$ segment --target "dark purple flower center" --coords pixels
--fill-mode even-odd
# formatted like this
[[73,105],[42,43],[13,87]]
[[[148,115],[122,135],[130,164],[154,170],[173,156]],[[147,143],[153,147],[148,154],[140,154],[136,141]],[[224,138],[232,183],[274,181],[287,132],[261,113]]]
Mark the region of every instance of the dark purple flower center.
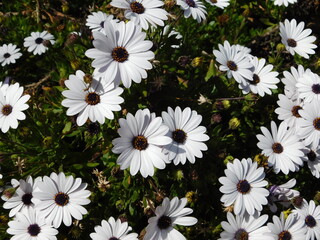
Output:
[[31,193],[25,193],[22,197],[22,202],[26,205],[31,205],[32,203],[31,198],[32,200],[32,196],[33,197]]
[[238,68],[235,62],[231,61],[229,61],[227,62],[227,66],[230,70],[234,71],[237,71]]
[[320,118],[316,118],[315,120],[314,118],[313,125],[316,130],[320,130]]
[[32,236],[36,236],[40,233],[41,229],[38,225],[39,224],[31,224],[30,226],[29,224],[28,230],[27,228],[29,234]]
[[121,239],[114,237],[112,237],[107,240],[119,240]]
[[6,53],[2,56],[5,58],[9,58],[11,55],[12,54]]
[[134,3],[133,1],[130,5],[130,9],[131,7],[132,12],[139,14],[140,14],[144,13],[145,9],[143,5],[140,3],[136,1]]
[[273,152],[279,154],[283,152],[283,146],[279,143],[274,143],[272,146],[272,148]]
[[88,93],[85,98],[86,103],[88,103],[90,105],[95,105],[99,103],[100,103],[100,97],[97,93],[93,92],[89,93]]
[[172,132],[172,136],[173,140],[177,142],[178,143],[184,143],[187,137],[186,133],[182,130],[180,129],[176,129],[176,130]]
[[278,240],[291,240],[292,238],[291,234],[289,234],[291,233],[285,230],[281,232],[278,234]]
[[297,118],[301,118],[300,113],[299,115],[299,110],[303,108],[298,105],[295,106],[293,106],[291,111],[293,116]]
[[320,94],[320,84],[313,84],[312,87],[312,92],[316,94]]
[[290,39],[287,39],[288,46],[292,47],[296,47],[297,46],[297,42],[293,39],[289,38]]
[[189,7],[193,7],[194,8],[195,7],[195,3],[194,0],[186,0],[186,4],[187,3]]
[[101,21],[100,24],[101,28],[104,28],[104,25],[105,21]]
[[316,155],[314,151],[312,150],[310,150],[310,151],[307,155],[309,161],[314,162],[316,159]]
[[40,44],[43,43],[44,39],[39,37],[40,38],[35,39],[36,44]]
[[112,53],[112,57],[115,61],[123,63],[121,62],[123,62],[127,60],[129,56],[129,55],[127,51],[124,47],[117,47],[113,49]]
[[249,192],[251,188],[251,187],[247,180],[240,180],[237,185],[237,188],[238,192],[243,193],[241,194],[245,194]]
[[134,137],[132,141],[132,144],[134,148],[141,151],[142,150],[143,150],[147,149],[148,145],[148,141],[147,140],[144,136],[140,135],[135,137]]
[[247,240],[249,239],[249,235],[244,229],[240,229],[236,231],[234,238],[236,240]]
[[160,229],[166,229],[171,226],[172,222],[171,218],[167,216],[164,215],[162,216],[158,219],[158,223],[157,224]]
[[253,79],[251,83],[251,84],[255,85],[259,83],[260,81],[260,79],[258,75],[257,74],[253,74]]
[[68,204],[69,200],[69,196],[66,194],[62,192],[60,192],[56,194],[54,200],[56,204],[60,206],[64,206]]
[[8,105],[4,105],[2,108],[2,114],[6,116],[7,116],[12,113],[13,107],[11,105],[7,104]]
[[305,223],[308,227],[312,228],[316,226],[316,221],[313,216],[309,215],[305,218]]

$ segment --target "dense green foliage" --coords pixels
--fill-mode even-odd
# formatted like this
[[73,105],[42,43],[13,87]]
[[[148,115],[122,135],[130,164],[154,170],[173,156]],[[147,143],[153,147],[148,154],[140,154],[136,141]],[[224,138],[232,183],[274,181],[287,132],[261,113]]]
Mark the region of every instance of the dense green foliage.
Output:
[[[306,23],[316,37],[320,40],[319,19],[319,1],[303,0],[286,8],[275,6],[271,0],[231,0],[231,4],[224,10],[207,5],[208,16],[206,21],[198,23],[192,18],[185,19],[179,7],[171,0],[165,0],[165,8],[171,15],[166,23],[182,34],[183,39],[177,39],[173,36],[164,35],[162,27],[147,31],[147,36],[154,44],[155,57],[152,70],[148,71],[148,78],[124,91],[122,95],[125,101],[122,105],[122,111],[115,113],[115,119],[99,126],[99,133],[93,135],[89,130],[89,123],[81,127],[77,126],[73,117],[66,116],[66,108],[62,107],[64,81],[77,70],[92,73],[91,61],[83,53],[92,46],[91,31],[85,26],[86,18],[91,12],[100,10],[124,20],[122,12],[110,6],[109,1],[97,0],[27,0],[15,1],[3,0],[0,4],[0,45],[12,43],[21,48],[23,55],[16,63],[0,67],[0,81],[8,76],[15,82],[19,82],[32,97],[28,102],[30,108],[26,111],[27,119],[20,122],[18,129],[10,129],[6,134],[0,133],[0,162],[3,185],[9,184],[12,178],[21,179],[31,175],[35,177],[61,171],[83,179],[91,193],[91,203],[85,207],[89,212],[83,219],[69,227],[60,226],[58,239],[88,239],[95,226],[111,216],[127,219],[135,232],[142,235],[148,219],[152,214],[149,204],[157,206],[162,202],[163,197],[188,196],[189,206],[194,209],[193,216],[199,220],[195,226],[178,228],[189,239],[217,239],[221,231],[220,222],[226,219],[221,202],[218,178],[222,176],[226,162],[235,158],[241,159],[250,157],[257,160],[260,150],[257,146],[256,134],[260,133],[260,126],[270,127],[270,120],[278,121],[275,113],[277,94],[284,92],[282,83],[278,84],[279,89],[273,91],[273,95],[262,97],[253,94],[243,95],[236,82],[218,70],[212,50],[226,39],[232,44],[240,44],[251,48],[254,56],[266,58],[282,78],[282,72],[299,63],[319,73],[319,50],[307,60],[300,57],[290,55],[280,43],[279,22],[293,18]],[[157,170],[153,177],[144,178],[139,174],[131,176],[128,170],[122,171],[116,163],[118,155],[111,152],[112,140],[117,137],[118,119],[125,116],[126,112],[135,113],[138,108],[148,108],[159,116],[169,106],[189,107],[203,116],[201,125],[205,126],[210,139],[207,143],[209,150],[193,164],[178,165],[168,164],[164,170]],[[311,175],[307,166],[297,173],[275,175],[266,166],[267,178],[270,182],[280,184],[293,177],[297,179],[297,188],[307,200],[313,199],[319,188],[319,181]],[[55,36],[56,42],[45,54],[35,56],[23,47],[23,39],[33,31],[47,30]],[[6,233],[9,211],[1,208],[0,212],[1,218],[0,239],[10,238]],[[230,119],[238,121],[239,125],[230,128]],[[206,102],[199,104],[200,94],[206,97]],[[97,183],[105,176],[105,185]],[[181,47],[170,48],[173,44]]]

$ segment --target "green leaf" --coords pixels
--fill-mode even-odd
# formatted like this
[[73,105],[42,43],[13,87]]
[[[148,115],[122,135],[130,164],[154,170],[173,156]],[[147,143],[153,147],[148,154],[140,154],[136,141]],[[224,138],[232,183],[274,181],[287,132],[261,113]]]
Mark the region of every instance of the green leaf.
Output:
[[62,131],[63,135],[64,134],[68,133],[71,129],[72,123],[71,122],[67,122],[65,125],[64,129]]
[[81,164],[75,164],[71,165],[76,169],[79,170],[83,168],[83,165]]
[[100,164],[98,163],[92,162],[88,162],[87,165],[89,167],[96,167]]
[[208,81],[211,77],[215,75],[215,71],[214,62],[215,61],[211,60],[210,63],[207,73],[205,77],[205,81]]

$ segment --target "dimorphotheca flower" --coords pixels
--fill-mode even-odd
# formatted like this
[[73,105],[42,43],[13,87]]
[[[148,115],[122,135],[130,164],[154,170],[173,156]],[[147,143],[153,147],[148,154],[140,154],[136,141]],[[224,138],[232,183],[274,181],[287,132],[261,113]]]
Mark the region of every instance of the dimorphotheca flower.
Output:
[[19,52],[20,50],[20,48],[17,48],[17,46],[13,44],[9,43],[11,44],[5,44],[0,47],[0,62],[2,66],[8,65],[16,62],[16,59],[18,59],[23,55]]
[[203,20],[207,19],[206,18],[206,14],[207,14],[206,8],[202,2],[198,0],[177,0],[177,3],[184,12],[184,16],[185,18],[189,18],[191,16],[199,23]]
[[28,52],[33,52],[34,55],[45,53],[48,49],[48,46],[52,45],[55,43],[54,38],[54,36],[46,31],[42,31],[44,32],[33,32],[32,31],[31,36],[25,38],[24,41],[24,47],[28,47]]

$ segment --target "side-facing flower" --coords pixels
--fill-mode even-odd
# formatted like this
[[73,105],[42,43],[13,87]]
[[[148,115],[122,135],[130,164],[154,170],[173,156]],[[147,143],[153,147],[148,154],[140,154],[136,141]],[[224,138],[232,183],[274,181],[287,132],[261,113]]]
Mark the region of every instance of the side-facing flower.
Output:
[[282,43],[283,43],[288,51],[293,55],[296,53],[300,55],[305,58],[309,59],[309,55],[307,54],[315,54],[315,51],[313,49],[317,48],[317,45],[313,44],[312,44],[316,39],[316,37],[312,36],[308,36],[312,33],[312,29],[304,29],[305,23],[301,21],[297,26],[297,22],[294,18],[290,22],[287,18],[284,23],[280,22],[280,34]]
[[230,206],[234,203],[234,211],[235,215],[245,215],[247,212],[249,215],[253,215],[258,212],[262,211],[262,205],[266,205],[268,203],[267,198],[269,194],[268,190],[264,188],[268,183],[268,182],[264,180],[265,175],[263,167],[258,167],[257,162],[253,162],[250,158],[246,159],[242,159],[241,163],[238,159],[235,159],[233,163],[228,162],[225,172],[226,177],[220,177],[219,181],[222,185],[219,190],[224,194],[221,198],[221,200],[226,207]]
[[42,31],[44,32],[33,32],[32,31],[31,36],[25,38],[24,41],[24,47],[26,47],[28,48],[28,52],[33,52],[34,55],[45,53],[48,49],[48,47],[51,43],[52,46],[55,42],[54,40],[54,36],[46,31]]
[[0,47],[0,62],[2,66],[8,65],[16,62],[16,59],[19,59],[22,55],[23,54],[19,52],[20,50],[20,48],[17,48],[17,46],[13,44],[9,43],[11,44],[5,44]]
[[155,27],[158,25],[161,26],[165,26],[163,21],[168,19],[167,15],[167,11],[161,8],[164,4],[164,2],[160,0],[112,0],[110,4],[115,7],[125,9],[124,16],[134,22],[136,25],[140,25],[144,30],[148,30],[150,24]]
[[228,6],[229,6],[230,2],[230,0],[206,0],[206,2],[213,6],[219,7],[219,8],[223,9]]
[[268,240],[270,239],[262,234],[267,231],[266,227],[262,227],[268,219],[268,215],[263,215],[259,217],[259,215],[251,216],[245,216],[237,215],[234,217],[232,213],[228,212],[227,217],[228,222],[224,221],[221,222],[221,225],[224,230],[220,235],[220,237],[218,240]]
[[105,123],[105,118],[111,119],[115,118],[114,117],[113,111],[118,111],[122,110],[120,105],[125,100],[120,96],[123,91],[123,89],[119,87],[115,87],[113,82],[103,82],[94,78],[90,75],[78,70],[75,75],[70,75],[68,80],[65,81],[65,85],[70,89],[62,92],[62,95],[66,97],[61,104],[66,107],[68,107],[67,114],[68,116],[72,116],[77,114],[77,122],[78,126],[82,126],[88,118],[93,122],[97,121],[101,124]]
[[87,184],[82,182],[82,178],[76,178],[75,180],[73,176],[67,176],[61,171],[58,175],[53,172],[50,177],[46,176],[43,177],[43,181],[38,183],[37,191],[33,191],[33,198],[32,200],[35,204],[35,208],[41,211],[48,222],[52,223],[55,228],[57,228],[61,225],[62,221],[66,226],[70,226],[72,223],[72,217],[78,220],[81,220],[83,215],[87,213],[87,210],[81,205],[86,205],[90,203],[89,197],[91,193],[89,190],[85,190]]
[[203,3],[199,0],[177,0],[177,3],[184,12],[184,16],[185,18],[189,18],[191,16],[199,23],[203,20],[207,19],[206,18],[206,14],[207,14],[206,8]]
[[127,119],[119,119],[120,128],[118,130],[120,137],[113,140],[112,142],[114,146],[112,149],[113,152],[120,155],[117,160],[117,164],[119,164],[121,169],[125,169],[130,167],[130,171],[131,175],[136,175],[139,170],[143,177],[152,176],[154,175],[154,167],[160,169],[164,169],[166,164],[170,162],[167,157],[162,151],[162,146],[170,144],[172,140],[170,137],[165,136],[169,129],[162,122],[162,117],[155,117],[155,113],[150,113],[149,109],[140,110],[136,112],[135,117],[130,113],[127,114]]
[[315,178],[320,178],[320,147],[319,145],[315,147],[306,147],[303,151],[305,154],[304,158],[303,156],[302,159],[303,161],[307,162],[307,164],[313,176],[317,177]]
[[298,221],[297,216],[296,214],[290,214],[286,219],[283,212],[281,212],[280,218],[277,216],[273,216],[273,223],[268,223],[267,225],[270,232],[266,233],[266,235],[272,237],[272,240],[305,240],[306,232],[306,227],[305,229],[304,224],[302,221]]
[[26,180],[20,179],[19,182],[19,186],[16,190],[12,197],[3,200],[7,201],[3,204],[3,208],[7,209],[11,209],[9,214],[9,218],[15,216],[17,212],[21,212],[25,209],[33,208],[34,204],[32,203],[33,193],[37,186],[37,183],[43,179],[40,177],[36,178],[33,182],[33,178],[29,175]]
[[274,5],[282,6],[283,4],[286,8],[289,4],[293,4],[297,2],[297,0],[274,0]]
[[248,54],[243,51],[239,51],[236,47],[230,45],[228,41],[224,41],[224,45],[218,44],[219,50],[214,50],[213,53],[215,56],[217,61],[221,64],[219,68],[222,71],[226,71],[227,73],[228,78],[229,78],[233,77],[238,83],[247,84],[246,79],[248,80],[252,80],[253,74],[251,70],[253,66],[248,55]]
[[281,170],[284,174],[288,174],[290,170],[291,171],[296,171],[300,168],[298,167],[303,165],[301,158],[304,155],[302,151],[304,144],[300,140],[295,134],[292,129],[287,129],[287,123],[283,121],[279,126],[279,130],[274,121],[271,121],[271,133],[266,127],[260,127],[263,134],[259,134],[255,137],[257,137],[259,141],[257,145],[262,151],[264,155],[268,156],[268,165],[273,168],[275,173],[279,173]]
[[126,88],[131,87],[131,81],[138,83],[140,83],[142,78],[146,78],[147,74],[146,70],[151,69],[153,65],[148,61],[154,58],[154,53],[150,50],[153,45],[152,41],[144,40],[146,37],[146,33],[142,32],[141,27],[136,25],[131,21],[126,23],[122,22],[119,23],[111,22],[103,27],[106,35],[96,31],[92,33],[94,38],[93,42],[94,48],[87,50],[85,54],[87,57],[96,59],[92,63],[92,65],[95,69],[94,76],[99,77],[103,77],[105,82],[114,81],[117,86],[121,81]]
[[298,79],[296,86],[299,98],[300,98],[304,100],[304,102],[308,103],[314,100],[314,99],[320,101],[320,76],[310,71],[309,71],[302,75],[303,76]]
[[26,95],[22,96],[23,94],[23,87],[20,87],[19,83],[14,83],[16,84],[4,86],[8,84],[1,85],[0,98],[0,106],[1,110],[0,115],[0,122],[1,132],[6,133],[10,127],[14,129],[18,128],[18,120],[24,120],[27,116],[22,112],[30,107],[26,103],[29,99],[31,95]]
[[92,12],[92,14],[87,17],[86,22],[86,26],[87,26],[93,31],[99,31],[103,33],[105,33],[104,30],[104,26],[105,24],[109,24],[110,21],[117,21],[114,17],[113,15],[108,15],[105,13],[101,11],[97,11],[99,12]]
[[170,202],[169,198],[165,197],[163,201],[161,206],[158,206],[155,211],[156,216],[149,218],[148,223],[149,223],[146,229],[146,233],[143,240],[155,240],[153,239],[162,240],[172,239],[179,240],[185,240],[186,238],[178,231],[173,227],[176,225],[191,226],[197,223],[197,219],[193,217],[187,216],[194,211],[190,208],[186,208],[187,200],[186,198],[179,199],[175,196]]
[[90,234],[91,239],[96,240],[103,240],[101,239],[110,240],[138,240],[138,234],[136,233],[131,233],[129,234],[127,233],[133,229],[128,225],[127,221],[122,223],[120,219],[119,218],[116,222],[113,217],[111,217],[107,220],[109,221],[103,220],[102,219],[101,226],[99,225],[95,227],[95,232]]
[[202,142],[209,140],[209,136],[205,134],[206,130],[205,126],[199,126],[199,125],[203,117],[196,112],[188,107],[182,111],[180,107],[176,107],[174,111],[171,107],[169,107],[167,112],[162,111],[162,117],[165,125],[169,127],[168,136],[172,138],[172,143],[168,145],[164,146],[164,150],[169,156],[169,160],[173,160],[174,164],[176,165],[180,163],[185,164],[187,158],[191,163],[195,163],[195,157],[202,158],[203,156],[202,151],[206,151],[208,149],[205,143]]
[[9,227],[7,230],[8,234],[14,235],[11,240],[21,239],[19,240],[46,240],[44,239],[57,240],[56,235],[58,234],[58,230],[54,228],[49,224],[46,221],[42,213],[38,211],[31,207],[32,208],[26,209],[25,208],[22,212],[18,212],[14,220],[8,223]]

